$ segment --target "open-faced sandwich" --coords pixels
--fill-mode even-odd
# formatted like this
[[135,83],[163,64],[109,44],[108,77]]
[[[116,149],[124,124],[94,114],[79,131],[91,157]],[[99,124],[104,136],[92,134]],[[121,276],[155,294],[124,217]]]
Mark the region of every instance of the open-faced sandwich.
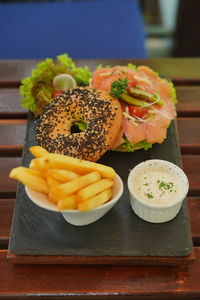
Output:
[[91,86],[105,90],[120,101],[123,111],[123,115],[121,127],[118,135],[113,145],[112,149],[131,152],[135,150],[143,148],[146,149],[151,148],[153,143],[162,143],[166,137],[168,127],[169,127],[171,120],[176,117],[176,111],[175,104],[177,103],[175,90],[172,83],[164,79],[159,77],[159,75],[148,67],[144,66],[137,67],[131,64],[127,66],[119,66],[103,68],[98,68],[93,74],[91,81]]

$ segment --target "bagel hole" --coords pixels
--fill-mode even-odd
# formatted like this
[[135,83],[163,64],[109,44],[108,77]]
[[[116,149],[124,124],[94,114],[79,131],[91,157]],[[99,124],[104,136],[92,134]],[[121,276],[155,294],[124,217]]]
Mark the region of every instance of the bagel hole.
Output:
[[76,121],[72,124],[71,129],[71,134],[75,133],[79,133],[85,131],[87,127],[87,125],[84,121],[80,120],[81,121]]

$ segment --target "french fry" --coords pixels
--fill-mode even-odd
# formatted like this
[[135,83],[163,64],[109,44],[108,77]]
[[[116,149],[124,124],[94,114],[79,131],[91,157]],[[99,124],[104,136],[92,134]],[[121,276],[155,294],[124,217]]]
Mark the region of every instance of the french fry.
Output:
[[28,186],[33,190],[43,193],[48,194],[49,190],[46,180],[39,176],[35,175],[33,171],[35,171],[36,170],[31,170],[27,168],[23,167],[18,167],[11,170],[11,171],[9,175],[10,178],[15,179]]
[[69,196],[68,196],[59,200],[57,204],[58,209],[60,210],[75,209],[77,208],[76,197],[76,195],[74,194]]
[[113,186],[114,182],[113,180],[109,179],[102,179],[78,191],[77,196],[77,202],[79,203],[87,200],[91,198],[109,188]]
[[50,199],[57,199],[59,195],[59,198],[63,198],[67,196],[75,193],[79,190],[88,185],[97,181],[101,178],[99,173],[97,172],[91,172],[91,173],[81,176],[78,178],[68,182],[55,187],[51,189],[49,195]]
[[48,172],[48,174],[55,178],[55,179],[60,181],[63,182],[70,181],[75,179],[81,176],[76,173],[71,171],[58,169],[49,169]]
[[82,212],[90,210],[95,208],[105,203],[109,200],[111,199],[112,195],[112,189],[110,188],[106,190],[93,197],[86,201],[79,203],[78,204],[78,210]]
[[[39,166],[39,162],[40,158],[34,158],[36,159],[32,159],[29,165],[29,168],[32,169],[36,170],[40,170]],[[41,171],[43,171],[42,169]]]
[[[54,193],[54,191],[55,187],[52,187],[54,188],[50,189],[48,196],[49,197],[49,201],[50,201],[57,204],[60,198],[61,199],[67,197],[65,196],[64,196],[62,192],[58,190],[57,193]],[[53,189],[53,193],[52,192]]]
[[68,156],[66,156],[58,154],[48,154],[44,156],[43,156],[37,160],[34,164],[35,164],[34,168],[41,170],[46,169],[60,169],[72,171],[81,175],[95,171],[99,172],[100,173],[102,177],[107,178],[114,179],[115,175],[115,173],[114,169],[108,166],[97,163],[92,162],[83,160]]
[[46,178],[49,188],[50,189],[63,183],[61,183],[61,182],[52,177],[53,176],[48,175]]
[[[25,167],[19,166],[21,167],[17,167],[13,169],[12,169],[9,175],[10,176],[15,176],[15,174],[17,174],[21,172],[26,172],[31,175],[39,177],[43,177],[42,173],[41,172],[37,170],[31,169]],[[11,177],[9,178],[13,178],[15,179],[17,178]]]
[[[46,180],[49,175],[50,177],[49,173],[49,170],[43,170],[41,171],[40,171],[42,175]],[[34,169],[33,168],[33,170],[34,170]]]
[[40,146],[33,146],[29,148],[29,150],[33,155],[34,156],[37,158],[39,158],[43,156],[48,154],[49,152],[45,149]]

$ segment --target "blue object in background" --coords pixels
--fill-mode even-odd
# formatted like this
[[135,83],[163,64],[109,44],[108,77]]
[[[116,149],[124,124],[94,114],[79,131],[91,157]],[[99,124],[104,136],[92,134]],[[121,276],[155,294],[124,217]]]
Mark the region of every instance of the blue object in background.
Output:
[[60,54],[67,53],[73,58],[142,58],[146,57],[144,25],[137,0],[74,0],[76,1],[56,2],[4,3],[0,3],[0,59],[42,59],[48,57],[55,57]]

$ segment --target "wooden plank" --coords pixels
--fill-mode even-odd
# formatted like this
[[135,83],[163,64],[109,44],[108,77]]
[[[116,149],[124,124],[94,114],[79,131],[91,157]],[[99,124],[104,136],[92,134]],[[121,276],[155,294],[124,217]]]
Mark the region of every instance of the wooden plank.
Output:
[[22,79],[27,76],[31,76],[31,72],[34,67],[35,69],[36,64],[40,61],[38,60],[0,60],[0,86],[3,87],[18,87]]
[[[90,60],[84,59],[76,60],[78,66],[83,66],[87,65],[92,71],[100,64],[107,65],[109,64],[113,66],[116,65],[125,65],[131,62],[137,65],[148,65],[163,76],[170,78],[179,83],[183,84],[187,82],[196,84],[200,83],[199,73],[200,65],[200,58],[157,58],[159,59],[154,58],[152,59],[116,59],[111,59],[107,60],[103,59]],[[15,87],[19,86],[21,80],[25,77],[31,75],[31,71],[35,67],[39,60],[11,60],[7,61],[3,60],[0,60],[0,87]]]
[[200,246],[200,197],[192,197],[188,198],[188,207],[190,219],[192,235],[193,239],[193,242],[195,246]]
[[5,248],[3,249],[7,249],[8,245],[9,238],[12,219],[14,208],[15,200],[13,199],[1,199],[0,202],[0,249]]
[[178,131],[181,147],[184,147],[184,145],[189,144],[196,145],[200,145],[200,118],[178,118]]
[[0,90],[0,118],[27,118],[27,110],[21,107],[20,99],[19,90],[18,88],[3,88],[1,89]]
[[16,191],[17,187],[17,182],[14,180],[9,178],[9,173],[12,168],[16,167],[21,165],[21,158],[11,157],[4,158],[0,157],[0,167],[1,165],[0,172],[0,179],[1,177],[0,184],[0,198],[15,198]]
[[197,237],[200,238],[200,197],[189,197],[188,200],[188,205],[190,217],[191,226],[192,234],[193,237]]
[[178,116],[181,117],[199,117],[200,115],[200,87],[199,85],[197,86],[176,86],[177,97],[178,101],[179,101],[177,106]]
[[15,156],[17,155],[21,156],[22,154],[22,150],[24,146],[24,142],[26,133],[26,128],[27,120],[0,120],[0,155],[3,156]]
[[70,299],[76,299],[77,297],[90,299],[99,298],[113,299],[118,298],[123,299],[127,298],[132,299],[194,299],[194,294],[197,299],[200,295],[199,275],[200,277],[200,248],[195,248],[195,252],[196,258],[195,262],[187,267],[170,267],[158,266],[154,267],[140,266],[83,266],[43,265],[17,265],[13,266],[7,259],[7,255],[6,251],[0,251],[0,261],[1,277],[0,296],[10,296],[14,297],[19,296],[25,297],[32,295],[37,295],[37,298],[48,299],[52,296],[57,297],[66,297]]
[[190,196],[194,196],[196,195],[198,196],[200,192],[200,155],[182,155],[183,169],[186,174],[187,174],[189,181],[190,188],[189,193]]
[[49,255],[18,255],[14,254],[8,250],[7,258],[8,258],[10,262],[17,264],[54,264],[77,265],[109,265],[107,266],[114,265],[136,265],[145,266],[149,265],[154,266],[162,265],[164,266],[169,265],[167,266],[182,265],[188,265],[194,262],[195,258],[194,251],[189,256],[185,257],[151,257],[149,256],[141,257],[105,256],[70,256],[66,255],[61,256]]
[[177,123],[178,127],[178,131],[181,148],[182,153],[200,153],[200,118],[178,118]]

